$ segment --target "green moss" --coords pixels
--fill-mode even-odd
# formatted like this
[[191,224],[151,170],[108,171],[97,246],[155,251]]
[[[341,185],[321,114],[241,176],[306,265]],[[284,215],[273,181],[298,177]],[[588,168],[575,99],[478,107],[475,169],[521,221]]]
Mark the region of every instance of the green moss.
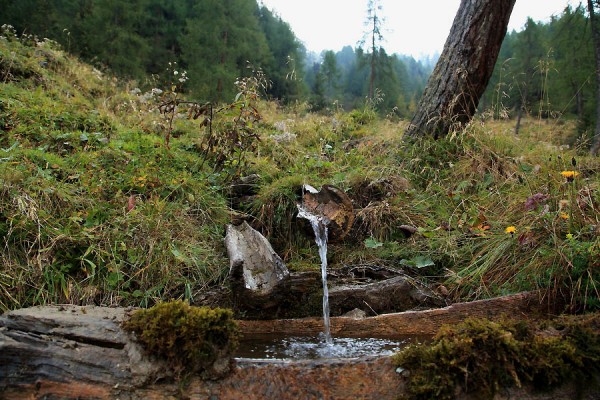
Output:
[[193,307],[182,301],[172,301],[158,304],[151,308],[138,310],[132,314],[130,318],[123,323],[125,330],[133,332],[146,350],[149,353],[167,361],[168,365],[178,374],[201,373],[210,369],[216,361],[231,357],[238,344],[239,332],[231,311],[219,308],[199,307]]
[[[470,319],[456,326],[442,328],[431,343],[411,346],[394,355],[394,364],[410,371],[407,387],[411,399],[452,399],[460,392],[472,393],[483,398],[491,398],[502,387],[530,384],[539,389],[548,389],[570,381],[589,381],[599,372],[600,336],[597,329],[590,328],[590,320],[573,319],[567,322],[555,323],[558,328],[548,326],[543,330],[538,326],[528,325],[522,322],[492,322],[488,320]],[[600,315],[596,315],[595,321],[600,320]]]

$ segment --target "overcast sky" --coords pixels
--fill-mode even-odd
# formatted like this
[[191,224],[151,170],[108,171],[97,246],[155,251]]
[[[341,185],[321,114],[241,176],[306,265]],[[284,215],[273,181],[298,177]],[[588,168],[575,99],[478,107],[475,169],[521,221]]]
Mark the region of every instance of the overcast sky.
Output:
[[[364,24],[367,13],[367,0],[262,0],[263,4],[289,23],[296,36],[303,42],[309,51],[333,50],[338,51],[345,45],[356,46],[366,29]],[[383,45],[387,52],[411,55],[416,58],[441,52],[461,0],[382,0],[382,14],[385,19],[385,26],[384,36],[386,40]],[[577,6],[581,2],[574,0],[516,0],[509,24],[509,30],[521,30],[529,15],[535,21],[548,21],[551,15],[560,15],[567,5]]]

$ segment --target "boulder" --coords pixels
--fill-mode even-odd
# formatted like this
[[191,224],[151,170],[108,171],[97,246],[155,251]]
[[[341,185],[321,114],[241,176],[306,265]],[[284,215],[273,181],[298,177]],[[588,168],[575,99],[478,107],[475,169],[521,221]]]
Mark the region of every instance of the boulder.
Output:
[[244,221],[238,225],[227,225],[225,243],[230,261],[230,279],[235,297],[248,303],[260,304],[264,307],[274,306],[275,299],[270,300],[277,287],[286,284],[289,279],[289,272],[283,261],[276,253],[266,238]]

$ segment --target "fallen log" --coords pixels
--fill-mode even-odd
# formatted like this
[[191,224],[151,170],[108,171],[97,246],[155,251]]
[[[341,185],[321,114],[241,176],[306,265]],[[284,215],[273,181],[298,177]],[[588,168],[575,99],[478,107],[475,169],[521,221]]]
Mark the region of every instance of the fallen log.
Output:
[[360,309],[370,314],[374,313],[378,314],[409,310],[421,307],[438,307],[445,304],[442,299],[437,296],[426,286],[414,279],[403,274],[391,278],[366,284],[356,284],[332,285],[329,291],[329,300],[331,315],[341,315],[354,309]]
[[[330,329],[333,336],[348,337],[393,337],[397,335],[433,336],[443,324],[456,324],[468,318],[486,318],[494,320],[507,316],[515,318],[531,318],[536,315],[544,314],[546,310],[546,305],[539,302],[538,294],[533,292],[522,293],[495,298],[455,304],[442,308],[385,314],[362,319],[356,319],[344,317],[332,317]],[[295,336],[316,335],[323,331],[323,318],[284,319],[267,321],[259,320],[250,320],[238,321],[242,331],[247,335],[266,333],[274,333]]]

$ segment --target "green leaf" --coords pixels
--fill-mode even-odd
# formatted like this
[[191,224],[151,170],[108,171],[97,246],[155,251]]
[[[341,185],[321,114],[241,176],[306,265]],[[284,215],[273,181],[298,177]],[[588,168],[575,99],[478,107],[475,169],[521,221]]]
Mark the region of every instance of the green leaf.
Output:
[[532,171],[533,171],[533,166],[532,166],[528,164],[520,164],[519,167],[519,169],[521,172],[528,173]]
[[119,283],[120,282],[124,280],[123,274],[118,271],[114,271],[109,273],[107,276],[107,283],[108,283],[110,287],[115,288]]
[[374,249],[375,248],[382,247],[383,245],[383,243],[378,241],[372,237],[371,237],[364,240],[365,247],[368,248]]
[[409,260],[405,259],[400,260],[399,262],[400,264],[405,266],[418,268],[422,268],[435,265],[435,264],[429,257],[425,256],[416,256]]
[[417,268],[422,268],[435,265],[435,263],[429,257],[423,256],[418,256],[413,259],[414,261],[414,266]]
[[418,230],[419,233],[423,236],[427,238],[430,238],[435,236],[435,233],[431,231],[427,231],[426,229],[419,227]]
[[90,269],[88,272],[88,276],[94,275],[97,268],[96,264],[92,261],[86,258],[83,258],[82,261],[87,264],[90,268]]
[[188,259],[177,247],[172,247],[171,252],[175,257],[177,261],[185,263],[189,260]]

